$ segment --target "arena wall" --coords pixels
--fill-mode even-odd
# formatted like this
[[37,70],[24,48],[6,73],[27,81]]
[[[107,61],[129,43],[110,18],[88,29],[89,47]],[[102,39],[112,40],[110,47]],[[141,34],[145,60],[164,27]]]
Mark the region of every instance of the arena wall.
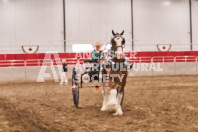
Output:
[[[160,68],[163,68],[163,71],[152,71],[154,70],[148,71],[140,71],[142,70],[136,71],[132,69],[129,73],[129,76],[156,76],[175,75],[197,75],[198,73],[197,68],[198,70],[198,67],[197,62],[180,62],[174,63],[168,62],[170,63],[158,63],[160,64]],[[0,77],[0,81],[37,81],[38,76],[41,69],[41,66],[31,66],[27,67],[1,67],[0,70],[1,75]],[[47,71],[45,72],[50,74],[50,77],[46,77],[43,79],[48,80],[54,80],[54,77],[51,69],[49,65],[46,70]],[[68,78],[71,79],[72,75],[72,70],[74,66],[75,65],[69,65],[68,68]],[[58,78],[60,79],[60,75],[57,66],[53,66],[55,67]],[[133,66],[136,67],[140,63],[137,63]]]
[[[198,51],[181,51],[179,52],[137,52],[135,56],[137,58],[130,57],[130,52],[125,53],[131,63],[134,63],[134,69],[133,69],[129,72],[129,76],[151,76],[174,75],[197,75],[198,73],[197,68],[198,70],[198,64],[197,66],[198,58]],[[0,71],[1,75],[0,77],[0,81],[6,81],[29,80],[36,81],[38,77],[40,71],[43,64],[43,61],[46,55],[47,54],[44,53],[40,54],[1,54],[0,57]],[[62,59],[66,59],[68,64],[68,78],[71,78],[72,74],[72,69],[75,65],[76,64],[78,59],[80,59],[81,64],[84,59],[86,60],[91,58],[84,58],[83,60],[79,58],[76,58],[76,53],[59,53],[58,56]],[[147,71],[141,71],[141,69],[137,71],[135,71],[138,65],[147,64],[149,67],[152,62],[157,66],[158,63],[162,69],[163,67],[163,71],[153,71],[155,70]],[[55,56],[51,55],[53,64],[56,70],[56,72],[58,76],[59,79],[60,77],[57,66],[61,66],[55,62],[54,57]],[[50,73],[50,77],[45,78],[47,79],[53,79],[52,69],[51,71],[50,64],[47,68],[46,73]]]

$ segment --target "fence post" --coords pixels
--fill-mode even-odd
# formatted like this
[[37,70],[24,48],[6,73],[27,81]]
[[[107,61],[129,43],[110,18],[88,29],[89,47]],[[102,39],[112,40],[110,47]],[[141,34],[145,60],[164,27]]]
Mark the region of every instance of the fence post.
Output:
[[[153,57],[151,57],[151,63],[149,64],[154,63],[153,61]],[[152,77],[153,75],[154,70],[152,68]]]
[[26,61],[27,61],[26,59],[24,63],[25,69],[25,80],[27,80],[27,72],[26,74],[27,71],[26,67],[27,69],[27,65]]
[[174,56],[174,75],[176,75],[176,70],[175,66],[176,60],[176,56]]
[[196,76],[197,74],[197,61],[198,57],[196,57]]

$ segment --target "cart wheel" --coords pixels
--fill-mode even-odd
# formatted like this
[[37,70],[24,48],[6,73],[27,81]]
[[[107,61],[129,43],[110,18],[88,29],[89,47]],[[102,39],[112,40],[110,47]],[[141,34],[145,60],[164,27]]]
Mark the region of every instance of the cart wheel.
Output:
[[77,84],[76,87],[72,89],[73,96],[74,104],[75,107],[78,108],[79,98],[79,86]]
[[76,77],[76,73],[75,69],[73,69],[72,78],[72,90],[74,105],[77,109],[78,108],[79,100],[79,84],[77,82],[78,79]]
[[[121,100],[120,105],[122,105],[124,97],[124,92],[123,90],[123,95]],[[120,88],[118,85],[117,90],[117,94],[119,92],[119,88]]]

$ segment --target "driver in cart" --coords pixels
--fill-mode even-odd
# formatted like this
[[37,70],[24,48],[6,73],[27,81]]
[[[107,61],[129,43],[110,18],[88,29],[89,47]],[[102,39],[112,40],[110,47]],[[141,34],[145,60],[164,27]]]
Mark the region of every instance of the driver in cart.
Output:
[[94,73],[95,72],[94,76],[94,80],[91,81],[95,82],[93,81],[97,80],[99,81],[99,76],[100,66],[100,62],[105,59],[104,54],[104,53],[101,49],[102,44],[101,43],[100,41],[96,41],[94,45],[95,49],[96,50],[92,51],[92,55],[93,69]]

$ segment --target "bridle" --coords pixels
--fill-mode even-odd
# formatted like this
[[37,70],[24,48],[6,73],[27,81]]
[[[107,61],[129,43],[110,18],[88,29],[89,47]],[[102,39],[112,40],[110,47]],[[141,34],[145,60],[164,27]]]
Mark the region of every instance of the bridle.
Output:
[[[118,48],[121,48],[123,52],[123,48],[125,47],[125,39],[121,36],[123,35],[117,34],[115,35],[114,36],[111,41],[112,46],[111,49],[114,55],[115,55],[115,51],[116,52]],[[122,42],[121,46],[119,46],[115,47],[115,43],[114,39],[118,37],[121,37],[123,39]]]
[[121,47],[122,51],[123,51],[124,46],[122,44],[122,46],[113,47],[112,45],[112,49],[115,53],[119,47]]

